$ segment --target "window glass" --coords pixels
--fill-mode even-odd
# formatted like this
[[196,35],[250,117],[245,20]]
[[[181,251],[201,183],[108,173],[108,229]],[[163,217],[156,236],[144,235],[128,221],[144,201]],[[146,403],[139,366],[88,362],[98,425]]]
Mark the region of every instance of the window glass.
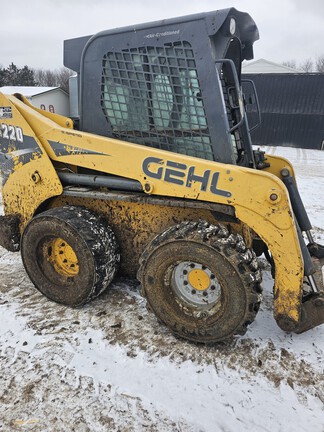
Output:
[[144,47],[124,50],[120,52],[108,52],[103,59],[102,88],[102,106],[106,117],[112,128],[114,136],[126,140],[163,149],[213,160],[210,138],[194,56],[193,50],[188,42],[180,42],[159,47]]

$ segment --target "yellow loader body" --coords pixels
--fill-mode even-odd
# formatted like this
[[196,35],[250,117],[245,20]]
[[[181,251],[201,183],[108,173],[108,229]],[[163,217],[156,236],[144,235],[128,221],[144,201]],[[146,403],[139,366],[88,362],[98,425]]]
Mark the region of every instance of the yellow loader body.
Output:
[[[0,106],[7,107],[12,115],[1,120],[2,128],[18,131],[23,141],[8,139],[7,158],[11,165],[5,174],[2,195],[6,215],[19,215],[21,233],[29,221],[41,209],[48,208],[70,200],[65,196],[57,171],[72,170],[80,167],[129,179],[139,182],[145,194],[136,204],[136,198],[123,196],[122,201],[110,199],[107,207],[110,218],[121,231],[129,229],[141,233],[133,245],[135,251],[137,245],[143,245],[163,227],[184,219],[212,219],[213,205],[222,205],[232,209],[238,231],[248,238],[247,232],[256,233],[265,243],[271,252],[275,265],[276,273],[274,289],[274,315],[280,326],[293,329],[298,326],[301,318],[301,303],[303,280],[303,262],[289,197],[285,186],[277,175],[285,167],[293,176],[293,170],[289,162],[282,158],[267,156],[272,162],[267,172],[213,162],[160,150],[74,130],[68,127],[73,122],[67,118],[51,118],[51,114],[41,113],[21,97],[0,95]],[[102,194],[100,207],[96,199],[92,199],[92,208],[99,207],[99,212],[104,212],[105,198]],[[21,160],[22,147],[28,147],[28,159]],[[171,205],[165,198],[172,199]],[[161,203],[156,204],[158,197]],[[129,256],[134,254],[130,249]],[[75,202],[81,201],[74,197]]]

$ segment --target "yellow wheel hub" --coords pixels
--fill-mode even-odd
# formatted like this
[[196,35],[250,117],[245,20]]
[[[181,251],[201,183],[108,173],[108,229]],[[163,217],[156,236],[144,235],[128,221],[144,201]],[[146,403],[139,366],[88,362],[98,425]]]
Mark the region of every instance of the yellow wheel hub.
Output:
[[79,269],[78,260],[76,255],[73,249],[66,241],[61,238],[56,238],[50,242],[47,246],[47,250],[48,258],[49,262],[55,267],[56,272],[63,276],[68,276],[73,277],[79,273]]
[[196,269],[189,272],[188,276],[188,280],[190,284],[195,290],[202,291],[206,290],[209,287],[210,283],[210,279],[208,275],[204,270],[200,269]]
[[210,309],[220,301],[221,297],[221,287],[215,274],[205,265],[192,261],[180,261],[173,269],[172,274],[171,285],[178,298],[185,303],[196,310]]

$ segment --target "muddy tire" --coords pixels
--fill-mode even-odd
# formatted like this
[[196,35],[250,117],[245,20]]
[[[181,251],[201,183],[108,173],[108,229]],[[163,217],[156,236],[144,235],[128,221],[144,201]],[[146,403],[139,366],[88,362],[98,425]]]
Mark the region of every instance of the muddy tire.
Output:
[[177,335],[196,342],[212,343],[224,340],[236,334],[244,334],[258,312],[261,299],[261,274],[254,252],[246,247],[242,236],[230,233],[224,226],[202,222],[185,222],[170,228],[158,235],[148,246],[141,257],[138,278],[142,285],[142,293],[147,300],[149,308]]
[[85,208],[70,206],[51,209],[40,214],[32,219],[25,228],[21,241],[21,250],[22,260],[27,273],[38,290],[51,300],[66,305],[76,307],[82,305],[96,297],[105,290],[114,277],[119,263],[119,255],[118,248],[114,233],[105,222]]

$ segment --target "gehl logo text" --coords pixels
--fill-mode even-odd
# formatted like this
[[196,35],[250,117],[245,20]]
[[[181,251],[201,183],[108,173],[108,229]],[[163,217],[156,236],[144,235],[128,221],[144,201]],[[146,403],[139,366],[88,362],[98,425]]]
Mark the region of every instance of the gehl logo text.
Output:
[[143,161],[142,168],[146,176],[189,188],[192,187],[193,182],[200,184],[200,190],[204,192],[208,190],[213,194],[225,197],[231,197],[231,192],[217,188],[220,172],[208,170],[205,170],[202,175],[196,174],[196,166],[189,166],[185,164],[153,157],[148,157]]

